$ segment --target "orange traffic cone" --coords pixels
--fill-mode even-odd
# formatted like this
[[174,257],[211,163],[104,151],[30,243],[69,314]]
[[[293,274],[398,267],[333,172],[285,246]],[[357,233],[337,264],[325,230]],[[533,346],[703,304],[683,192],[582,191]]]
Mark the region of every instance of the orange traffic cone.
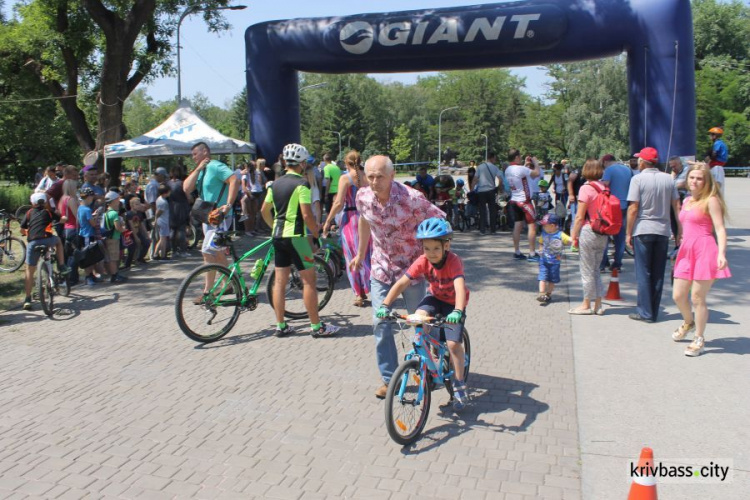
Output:
[[619,285],[619,269],[613,269],[609,286],[605,299],[610,300],[623,300],[620,294]]
[[643,448],[641,452],[637,470],[640,471],[639,476],[633,477],[633,481],[629,493],[628,500],[657,500],[656,480],[651,469],[654,467],[653,452],[651,448]]

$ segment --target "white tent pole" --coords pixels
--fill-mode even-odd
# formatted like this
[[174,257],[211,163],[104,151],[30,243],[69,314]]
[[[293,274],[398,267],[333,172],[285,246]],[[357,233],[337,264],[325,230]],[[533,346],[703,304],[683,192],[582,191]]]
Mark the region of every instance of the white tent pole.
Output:
[[235,156],[233,151],[231,154],[232,169],[233,168],[234,170],[235,164]]
[[149,177],[152,177],[152,163],[151,158],[148,159],[149,171]]
[[106,173],[108,172],[107,167],[107,158],[105,154],[104,159],[104,172]]

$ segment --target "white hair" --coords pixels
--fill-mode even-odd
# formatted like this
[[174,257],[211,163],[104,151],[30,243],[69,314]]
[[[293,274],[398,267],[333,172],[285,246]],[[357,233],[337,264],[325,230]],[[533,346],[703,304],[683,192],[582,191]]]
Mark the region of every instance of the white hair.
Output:
[[369,158],[365,163],[365,167],[366,171],[369,163],[370,168],[372,168],[374,163],[379,162],[383,162],[384,164],[386,173],[390,174],[394,172],[394,166],[392,160],[388,156],[382,155],[376,155]]

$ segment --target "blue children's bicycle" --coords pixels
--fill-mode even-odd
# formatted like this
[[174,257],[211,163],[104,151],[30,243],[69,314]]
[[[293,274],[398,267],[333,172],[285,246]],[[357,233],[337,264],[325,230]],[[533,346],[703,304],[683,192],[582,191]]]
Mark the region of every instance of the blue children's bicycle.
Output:
[[[408,316],[392,313],[390,317],[401,325],[415,327],[415,334],[412,344],[414,348],[405,355],[405,361],[401,363],[391,378],[386,396],[385,413],[387,430],[392,439],[402,445],[409,445],[417,439],[425,427],[429,414],[431,399],[431,391],[444,386],[453,400],[453,386],[452,382],[453,372],[449,351],[444,340],[438,340],[425,331],[425,325],[439,330],[445,323],[444,319],[413,314]],[[465,355],[464,381],[468,380],[471,356],[471,347],[468,332],[463,326],[462,339]]]

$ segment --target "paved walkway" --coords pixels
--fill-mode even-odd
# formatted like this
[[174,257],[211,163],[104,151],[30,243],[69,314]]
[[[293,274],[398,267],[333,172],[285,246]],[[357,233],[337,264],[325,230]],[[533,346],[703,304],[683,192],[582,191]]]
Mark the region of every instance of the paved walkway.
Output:
[[[750,185],[750,180],[730,179],[729,189],[734,218],[729,259],[736,278],[716,286],[706,356],[687,360],[668,335],[679,323],[665,289],[666,321],[652,326],[627,320],[628,306],[614,307],[602,318],[572,318],[568,314],[567,288],[546,308],[534,301],[536,266],[511,259],[508,234],[480,238],[474,233],[457,236],[455,247],[466,263],[472,295],[468,323],[474,351],[471,380],[474,404],[459,415],[434,406],[423,438],[411,448],[401,448],[390,440],[384,427],[383,404],[371,395],[378,383],[369,311],[353,307],[344,278],[323,315],[345,329],[340,337],[315,340],[303,334],[283,339],[271,337],[272,311],[266,303],[242,315],[234,331],[220,342],[201,347],[180,334],[174,318],[173,297],[182,278],[200,259],[154,265],[147,272],[133,271],[127,285],[77,289],[54,320],[17,310],[0,314],[0,498],[356,498],[619,499],[628,496],[627,461],[649,444],[662,459],[733,458],[735,466],[732,484],[708,487],[659,485],[662,498],[741,498],[749,490],[747,368],[741,355],[750,353],[750,341],[746,338],[748,262],[750,201],[738,199]],[[579,297],[576,258],[569,258],[562,275],[575,301]],[[632,263],[622,280],[625,298],[632,301]],[[447,393],[439,392],[437,402],[447,401]]]
[[[0,352],[0,497],[93,498],[466,498],[580,498],[580,465],[572,345],[566,297],[542,309],[534,299],[536,265],[513,262],[510,250],[493,248],[510,240],[507,234],[478,240],[475,233],[457,236],[456,249],[465,259],[472,295],[468,323],[474,351],[471,380],[473,404],[459,415],[434,405],[423,438],[412,448],[402,448],[391,441],[384,426],[383,403],[372,396],[379,382],[371,333],[371,310],[355,308],[344,277],[323,315],[345,329],[340,337],[316,340],[304,334],[282,339],[271,337],[272,309],[264,302],[256,311],[243,314],[233,332],[220,342],[201,347],[179,333],[172,309],[178,282],[199,260],[156,264],[149,273],[133,271],[127,285],[77,289],[69,303],[61,302],[72,314],[51,322],[39,312],[13,311],[0,315],[3,348]],[[443,390],[435,398],[439,404],[448,400]]]
[[[573,323],[578,410],[583,466],[583,496],[587,499],[625,499],[629,486],[629,460],[636,459],[642,447],[652,446],[656,459],[667,459],[666,465],[693,465],[726,459],[735,461],[731,484],[709,485],[677,483],[659,484],[660,498],[715,500],[748,498],[750,490],[750,400],[747,396],[750,385],[750,340],[748,336],[750,273],[750,178],[728,178],[726,195],[729,203],[728,256],[733,278],[716,282],[709,296],[710,319],[706,331],[706,352],[697,359],[682,355],[688,341],[674,343],[669,335],[681,324],[681,317],[671,297],[672,291],[669,281],[665,284],[660,321],[652,325],[628,320],[627,315],[634,311],[636,297],[633,260],[627,259],[621,281],[624,302],[613,303],[604,317],[573,317]],[[580,281],[571,280],[571,301],[581,300]]]

